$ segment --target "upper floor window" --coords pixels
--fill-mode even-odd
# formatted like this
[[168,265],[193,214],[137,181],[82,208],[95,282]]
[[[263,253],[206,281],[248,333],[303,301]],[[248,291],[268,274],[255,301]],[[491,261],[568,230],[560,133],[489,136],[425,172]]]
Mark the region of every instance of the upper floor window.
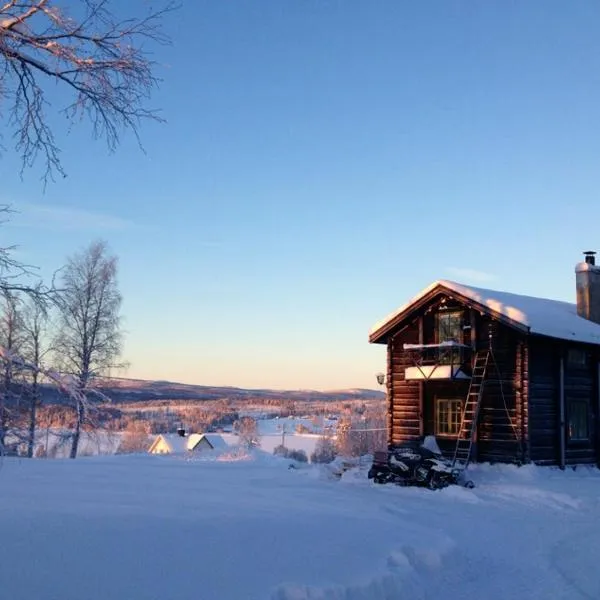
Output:
[[[463,332],[462,328],[463,322],[461,311],[449,311],[438,312],[437,316],[437,343],[441,344],[445,342],[452,342],[463,343]],[[459,363],[461,358],[461,348],[455,348],[449,351],[446,349],[440,349],[440,362],[449,363]]]

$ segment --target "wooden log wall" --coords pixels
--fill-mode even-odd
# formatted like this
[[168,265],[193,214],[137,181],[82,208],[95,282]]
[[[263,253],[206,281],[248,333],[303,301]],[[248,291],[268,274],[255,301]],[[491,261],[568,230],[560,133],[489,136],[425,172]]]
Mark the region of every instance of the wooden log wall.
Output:
[[421,433],[420,386],[419,381],[406,381],[405,376],[405,368],[414,365],[403,349],[403,343],[419,344],[419,319],[417,318],[404,329],[395,334],[391,340],[388,355],[389,383],[388,390],[390,397],[390,410],[388,416],[389,430],[389,441],[392,446],[420,438]]
[[523,462],[525,445],[524,445],[522,424],[524,416],[523,404],[526,399],[527,389],[523,387],[524,337],[513,329],[492,320],[486,316],[478,316],[476,324],[476,337],[477,349],[484,350],[490,346],[490,332],[493,356],[488,368],[480,412],[479,426],[477,434],[476,457],[479,461]]
[[518,346],[517,353],[517,369],[519,373],[520,382],[516,382],[516,404],[517,422],[519,429],[521,442],[522,460],[525,463],[530,462],[529,420],[529,345],[525,340],[521,340]]
[[[532,338],[530,342],[530,422],[529,430],[531,453],[531,460],[537,464],[560,465],[590,464],[598,462],[597,434],[594,427],[598,410],[597,397],[598,393],[597,356],[593,348],[545,338]],[[569,436],[569,405],[572,400],[583,400],[588,407],[589,440],[571,440]],[[589,363],[585,366],[577,366],[568,361],[568,352],[571,347],[589,352]]]
[[559,436],[558,428],[560,423],[559,404],[560,370],[559,358],[555,346],[547,340],[541,339],[530,339],[529,348],[530,357],[529,364],[529,432],[530,460],[538,464],[558,464],[560,451]]

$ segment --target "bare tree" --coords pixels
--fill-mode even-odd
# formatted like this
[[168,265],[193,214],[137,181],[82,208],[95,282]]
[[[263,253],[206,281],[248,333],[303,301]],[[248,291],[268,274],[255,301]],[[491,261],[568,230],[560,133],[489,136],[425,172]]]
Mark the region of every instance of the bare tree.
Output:
[[236,431],[239,437],[240,444],[248,448],[256,447],[260,445],[260,438],[257,420],[249,416],[242,416],[234,425],[234,431]]
[[[20,353],[22,341],[22,320],[19,308],[20,300],[16,294],[5,290],[0,295],[1,310],[0,319],[0,345],[11,353]],[[0,448],[5,448],[5,438],[11,412],[16,410],[15,371],[14,365],[10,362],[4,362],[2,366],[0,393]]]
[[132,421],[127,425],[120,445],[117,452],[121,454],[143,452],[147,451],[150,445],[150,427],[149,423],[141,421]]
[[80,394],[75,397],[76,421],[70,457],[76,458],[82,424],[89,420],[91,405],[89,401],[92,381],[95,376],[102,376],[112,367],[122,366],[118,361],[121,351],[122,336],[120,326],[120,315],[121,297],[117,284],[117,258],[108,254],[105,242],[94,242],[85,251],[70,258],[62,274],[60,303],[59,332],[54,346],[62,369],[73,376]]
[[[65,91],[69,100],[62,110],[70,124],[83,117],[90,119],[95,137],[104,137],[111,150],[118,144],[120,129],[130,129],[138,138],[138,127],[142,119],[161,120],[156,112],[146,107],[146,103],[159,81],[154,73],[156,65],[150,58],[148,46],[169,42],[161,28],[163,17],[176,7],[170,1],[157,10],[150,8],[144,16],[119,20],[111,9],[111,0],[82,0],[71,2],[68,13],[64,3],[57,0],[0,0],[0,99],[9,104],[7,113],[16,141],[16,151],[21,154],[23,168],[32,166],[39,155],[43,156],[46,166],[45,181],[56,172],[64,175],[54,134],[45,113],[50,103],[46,92],[53,83]],[[119,11],[130,3],[120,2]]]
[[27,385],[26,394],[29,398],[29,427],[27,445],[27,457],[32,458],[34,454],[34,449],[37,418],[37,409],[41,402],[41,394],[40,381],[43,357],[49,351],[48,342],[48,330],[49,314],[45,305],[37,301],[35,297],[29,297],[22,313],[22,344],[21,355],[28,363],[34,367],[27,372]]
[[338,453],[344,456],[360,456],[377,451],[384,450],[387,446],[387,433],[386,408],[384,402],[364,410],[361,407],[360,416],[353,419],[350,415],[344,415],[338,422],[336,441],[336,446]]
[[[55,298],[54,279],[50,287],[44,284],[39,277],[36,267],[26,264],[15,258],[16,246],[0,247],[0,293],[5,297],[9,295],[28,297],[46,307],[54,303]],[[7,222],[14,211],[9,205],[0,204],[0,226]],[[0,78],[0,101],[2,94],[2,82]]]

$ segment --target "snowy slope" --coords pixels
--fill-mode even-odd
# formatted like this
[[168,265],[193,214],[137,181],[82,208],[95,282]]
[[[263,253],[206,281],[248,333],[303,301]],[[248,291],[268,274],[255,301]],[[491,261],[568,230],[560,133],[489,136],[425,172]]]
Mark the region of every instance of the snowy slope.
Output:
[[5,551],[0,566],[2,597],[19,600],[36,598],[70,600],[165,600],[365,600],[486,598],[571,599],[600,597],[597,561],[600,554],[600,476],[593,470],[560,471],[530,467],[473,467],[473,477],[479,485],[474,491],[454,487],[440,492],[371,485],[362,471],[348,471],[340,482],[327,479],[325,468],[287,469],[287,461],[269,457],[235,462],[186,460],[172,456],[143,456],[90,457],[75,461],[5,459],[0,474],[0,523]]

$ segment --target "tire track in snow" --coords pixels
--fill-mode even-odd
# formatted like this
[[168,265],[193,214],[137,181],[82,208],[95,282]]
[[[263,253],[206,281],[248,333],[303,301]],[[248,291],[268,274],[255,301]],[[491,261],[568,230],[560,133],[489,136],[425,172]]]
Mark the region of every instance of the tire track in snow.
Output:
[[[597,571],[581,570],[581,564],[589,561],[589,553],[596,557],[600,556],[600,531],[593,529],[593,523],[581,527],[556,541],[550,550],[549,557],[551,566],[580,597],[586,600],[598,600],[600,596],[600,576]],[[582,551],[587,555],[582,558]],[[586,544],[581,544],[584,539]]]

